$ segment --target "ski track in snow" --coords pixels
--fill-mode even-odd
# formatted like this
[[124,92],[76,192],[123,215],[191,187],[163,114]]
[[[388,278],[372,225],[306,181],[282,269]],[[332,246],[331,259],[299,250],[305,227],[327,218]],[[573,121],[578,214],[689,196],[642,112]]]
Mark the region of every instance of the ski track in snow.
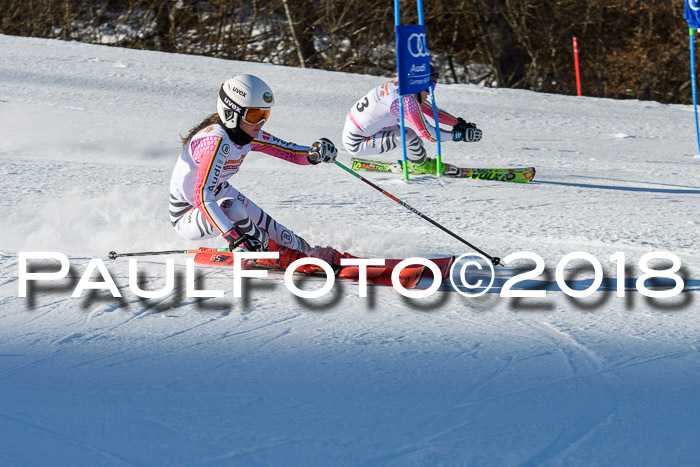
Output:
[[[0,103],[5,131],[0,143],[0,200],[5,218],[0,241],[0,461],[11,465],[186,464],[241,465],[693,465],[698,458],[700,363],[698,314],[700,178],[690,106],[563,96],[463,85],[438,85],[437,103],[482,127],[485,137],[479,144],[442,144],[444,161],[471,167],[537,166],[536,179],[528,185],[415,177],[408,184],[393,175],[363,174],[373,182],[493,255],[535,251],[546,264],[545,272],[527,285],[547,289],[546,298],[504,298],[498,295],[505,280],[534,266],[527,259],[498,269],[498,285],[479,298],[464,298],[447,284],[429,299],[406,299],[389,287],[369,286],[367,298],[359,298],[356,283],[338,281],[327,296],[310,301],[292,296],[279,275],[245,281],[243,298],[233,298],[230,270],[197,269],[196,288],[225,291],[221,298],[186,298],[184,259],[176,259],[174,291],[160,299],[141,299],[130,290],[128,260],[106,260],[107,251],[148,251],[220,246],[220,241],[184,242],[174,233],[167,216],[168,179],[179,150],[178,137],[213,110],[216,88],[232,73],[255,73],[270,83],[278,99],[266,129],[277,136],[307,144],[325,135],[338,144],[347,108],[383,78],[0,35]],[[468,248],[346,173],[332,166],[298,167],[252,152],[231,182],[275,218],[310,241],[367,257],[433,257],[471,253]],[[649,299],[634,290],[641,256],[652,251],[669,251],[681,258],[685,292],[671,299]],[[575,299],[564,294],[553,276],[560,258],[575,251],[590,253],[602,264],[606,283],[591,297]],[[71,270],[63,280],[31,284],[29,298],[18,297],[19,251],[58,251],[70,257]],[[123,297],[114,299],[105,289],[70,297],[91,258],[102,258]],[[166,283],[164,258],[139,259],[140,288],[159,291]],[[566,266],[567,283],[575,290],[586,290],[594,275],[589,264],[573,262]],[[625,253],[625,298],[614,294],[619,271],[610,256]],[[322,278],[295,278],[302,288],[320,288]],[[38,272],[58,271],[56,261],[34,264]],[[339,161],[349,163],[350,155],[340,148]]]

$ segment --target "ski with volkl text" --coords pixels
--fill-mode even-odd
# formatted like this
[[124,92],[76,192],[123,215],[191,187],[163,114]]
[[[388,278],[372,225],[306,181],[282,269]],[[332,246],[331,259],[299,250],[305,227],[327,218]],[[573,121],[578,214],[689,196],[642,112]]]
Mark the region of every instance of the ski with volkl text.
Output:
[[[462,168],[449,164],[443,163],[444,168],[442,176],[448,178],[463,178],[520,183],[525,183],[529,182],[534,178],[536,171],[534,167],[514,168]],[[356,158],[352,158],[352,169],[358,171],[372,171],[399,174],[403,173],[402,165],[401,161],[391,162]],[[422,175],[431,175],[435,176],[435,174],[419,174]],[[409,172],[412,172],[409,166]]]

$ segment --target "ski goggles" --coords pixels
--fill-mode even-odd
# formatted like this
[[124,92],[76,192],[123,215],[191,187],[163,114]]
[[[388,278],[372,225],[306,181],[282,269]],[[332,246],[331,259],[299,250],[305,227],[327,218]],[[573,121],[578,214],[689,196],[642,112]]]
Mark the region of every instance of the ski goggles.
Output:
[[244,109],[244,111],[241,116],[242,120],[247,123],[251,125],[256,125],[265,122],[269,117],[271,112],[271,108],[248,107]]

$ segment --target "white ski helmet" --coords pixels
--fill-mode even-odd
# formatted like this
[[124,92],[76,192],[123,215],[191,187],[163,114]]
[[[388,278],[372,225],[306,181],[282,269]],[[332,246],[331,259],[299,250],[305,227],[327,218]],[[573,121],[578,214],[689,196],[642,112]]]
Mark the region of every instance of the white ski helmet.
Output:
[[[274,104],[274,96],[268,85],[261,79],[253,75],[243,74],[228,79],[222,84],[217,101],[217,112],[223,124],[230,129],[236,129],[243,118],[247,123],[254,124],[267,119],[271,108]],[[251,108],[256,110],[250,113],[251,120],[246,119]]]

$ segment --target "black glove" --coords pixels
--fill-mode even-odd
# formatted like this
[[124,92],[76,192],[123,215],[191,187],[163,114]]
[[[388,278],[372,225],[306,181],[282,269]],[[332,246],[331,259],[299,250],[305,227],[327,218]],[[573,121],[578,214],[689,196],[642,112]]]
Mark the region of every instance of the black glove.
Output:
[[313,143],[307,154],[307,159],[310,164],[315,165],[321,162],[329,163],[334,162],[337,156],[337,150],[334,144],[329,140],[325,138],[321,138],[320,140]]
[[269,240],[269,236],[268,232],[264,230],[260,230],[262,236],[261,240],[256,239],[241,232],[237,227],[235,227],[223,234],[223,238],[229,243],[229,249],[233,251],[240,248],[249,251],[267,251]]
[[482,136],[482,131],[476,127],[475,123],[469,123],[460,117],[457,122],[457,123],[453,128],[453,141],[477,142],[481,140]]

